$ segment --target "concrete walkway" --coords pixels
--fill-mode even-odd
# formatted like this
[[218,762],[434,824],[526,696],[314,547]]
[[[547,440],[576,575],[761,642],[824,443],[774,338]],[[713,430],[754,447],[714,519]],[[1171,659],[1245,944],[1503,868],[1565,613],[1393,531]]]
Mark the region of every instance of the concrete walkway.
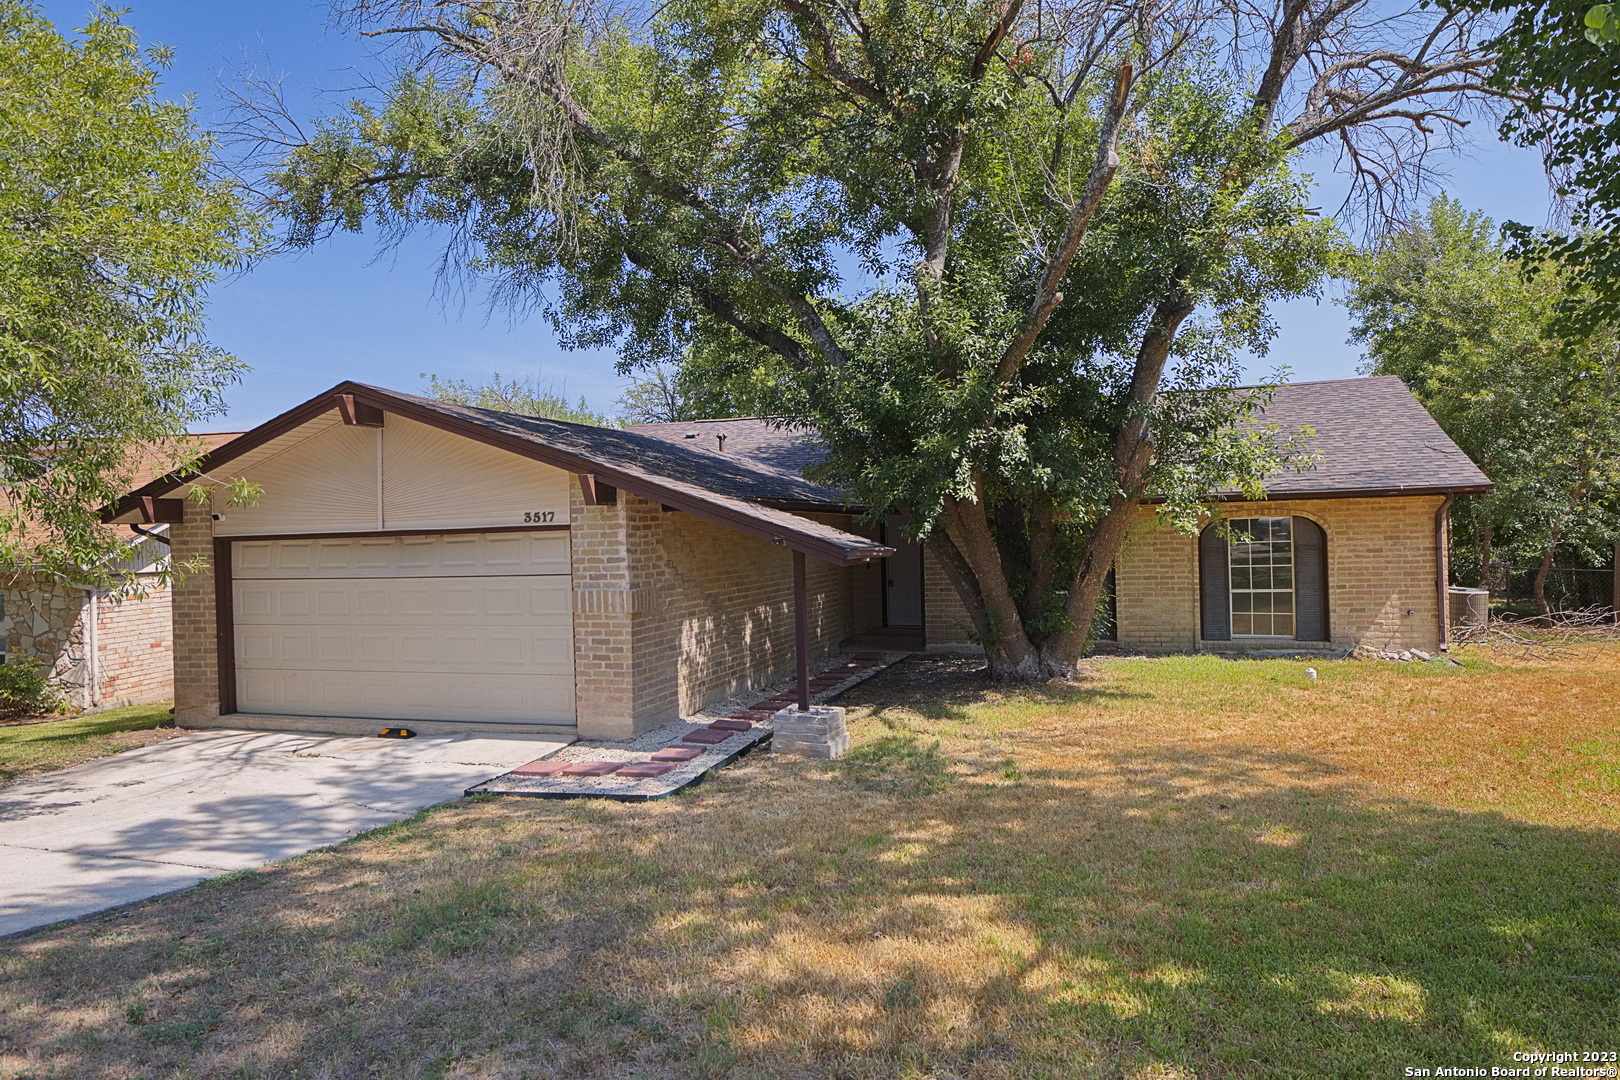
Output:
[[0,788],[0,937],[187,887],[206,878],[293,856],[405,817],[422,808],[459,797],[469,786],[561,748],[565,743],[531,736],[421,736],[408,740],[208,730]]

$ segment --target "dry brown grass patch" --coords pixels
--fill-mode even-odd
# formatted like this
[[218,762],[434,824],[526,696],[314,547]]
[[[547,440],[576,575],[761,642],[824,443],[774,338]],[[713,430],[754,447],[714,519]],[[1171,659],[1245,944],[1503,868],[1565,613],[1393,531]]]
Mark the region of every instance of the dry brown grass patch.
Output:
[[466,801],[320,854],[0,947],[0,1074],[235,1076],[921,1077],[1375,1075],[1421,1060],[1490,1064],[1515,1048],[1567,1049],[1620,1038],[1620,843],[1616,842],[1613,708],[1620,698],[1620,667],[1603,654],[1580,664],[1493,665],[1469,656],[1463,668],[1323,662],[1312,684],[1299,664],[1184,658],[1105,661],[1081,684],[1018,690],[985,686],[965,662],[916,662],[862,686],[850,704],[858,751],[846,767],[754,756],[689,794],[654,805]]

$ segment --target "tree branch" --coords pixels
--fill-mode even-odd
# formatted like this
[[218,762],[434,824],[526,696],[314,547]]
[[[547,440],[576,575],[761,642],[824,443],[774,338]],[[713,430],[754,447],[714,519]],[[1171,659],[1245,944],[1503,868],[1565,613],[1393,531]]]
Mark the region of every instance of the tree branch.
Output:
[[558,107],[573,133],[605,151],[640,175],[660,199],[694,210],[710,227],[709,241],[729,255],[741,268],[785,304],[798,320],[823,360],[834,367],[844,365],[846,358],[831,331],[809,298],[782,284],[769,272],[763,256],[705,195],[694,188],[663,175],[645,157],[604,133],[574,98],[548,58],[535,69],[514,64],[496,50],[488,48],[486,41],[448,24],[429,23],[366,32],[370,35],[424,33],[435,35],[448,46],[491,68],[503,77],[542,93]]
[[1023,323],[998,362],[996,376],[998,383],[1007,384],[1016,376],[1064,294],[1058,288],[1077,254],[1092,217],[1111,184],[1119,166],[1117,147],[1120,126],[1128,105],[1132,81],[1132,66],[1127,63],[1121,65],[1116,80],[1114,95],[1100,132],[1097,156],[1080,197],[1073,209],[1061,240],[1048,259]]

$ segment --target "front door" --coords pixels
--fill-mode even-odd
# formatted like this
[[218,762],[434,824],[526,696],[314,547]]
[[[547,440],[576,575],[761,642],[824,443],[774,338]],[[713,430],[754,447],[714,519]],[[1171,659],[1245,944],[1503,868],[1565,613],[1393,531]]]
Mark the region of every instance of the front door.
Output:
[[885,544],[895,549],[895,554],[884,561],[884,625],[892,627],[921,627],[923,623],[923,574],[921,545],[904,538],[898,520],[892,520],[884,525]]

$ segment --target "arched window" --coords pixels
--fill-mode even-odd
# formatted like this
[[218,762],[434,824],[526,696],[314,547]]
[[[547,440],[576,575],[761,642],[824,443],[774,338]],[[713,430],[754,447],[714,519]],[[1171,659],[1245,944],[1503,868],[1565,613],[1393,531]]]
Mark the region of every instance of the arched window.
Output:
[[1201,638],[1220,641],[1249,638],[1285,638],[1314,642],[1329,641],[1325,534],[1319,525],[1303,517],[1251,517],[1210,524],[1200,536]]

